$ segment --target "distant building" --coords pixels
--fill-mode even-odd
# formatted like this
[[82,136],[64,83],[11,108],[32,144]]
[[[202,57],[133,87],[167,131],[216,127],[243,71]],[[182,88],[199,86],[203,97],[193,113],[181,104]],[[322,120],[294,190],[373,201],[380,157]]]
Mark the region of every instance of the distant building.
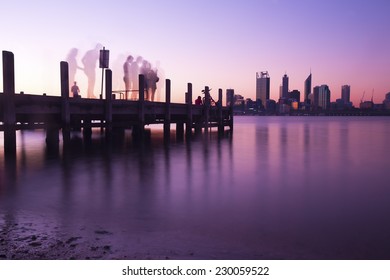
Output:
[[289,77],[285,74],[282,79],[282,94],[281,98],[288,98],[289,88]]
[[273,100],[269,99],[268,101],[267,99],[266,108],[266,113],[269,114],[273,114],[277,111],[276,110],[277,105],[275,100]]
[[227,89],[226,92],[226,105],[229,106],[231,106],[229,105],[233,102],[234,104],[234,99],[233,100],[230,98],[234,98],[234,93],[234,89]]
[[262,71],[261,73],[257,72],[256,75],[256,100],[261,100],[263,106],[266,106],[267,102],[270,98],[270,77],[268,73],[268,71]]
[[310,72],[310,74],[305,81],[304,86],[304,102],[307,103],[309,102],[309,96],[312,92],[312,75]]
[[319,87],[318,98],[318,107],[323,108],[321,109],[326,110],[330,109],[330,97],[331,93],[328,86],[326,85],[322,85]]
[[385,100],[383,101],[383,105],[385,110],[390,110],[390,92],[385,95]]
[[288,93],[288,99],[292,99],[293,101],[297,101],[299,104],[300,100],[300,91],[298,90],[294,90]]
[[320,87],[319,86],[315,86],[313,89],[313,93],[310,94],[309,97],[311,105],[311,109],[313,110],[317,110],[319,106],[319,100],[318,102],[319,96],[319,91]]
[[283,87],[281,84],[279,87],[279,99],[282,99],[283,93]]
[[374,109],[374,103],[371,101],[364,101],[362,102],[361,102],[359,107],[360,107],[361,110],[370,110]]
[[350,101],[350,85],[343,85],[341,88],[341,99],[343,100],[344,104],[348,104]]

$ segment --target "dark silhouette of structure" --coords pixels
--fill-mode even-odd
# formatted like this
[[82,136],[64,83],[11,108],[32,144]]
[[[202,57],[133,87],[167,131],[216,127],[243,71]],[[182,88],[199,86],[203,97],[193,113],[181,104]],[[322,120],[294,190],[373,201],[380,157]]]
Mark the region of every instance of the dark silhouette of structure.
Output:
[[222,89],[219,89],[219,99],[216,106],[210,106],[211,99],[208,86],[204,90],[206,103],[202,106],[196,106],[192,104],[192,84],[188,83],[185,104],[171,103],[171,83],[170,79],[165,79],[165,102],[145,102],[145,95],[146,83],[144,74],[139,75],[139,82],[138,101],[122,100],[114,98],[112,87],[112,73],[111,69],[105,69],[105,99],[77,98],[69,99],[69,64],[63,60],[60,64],[61,84],[61,96],[55,96],[24,94],[15,94],[14,54],[3,50],[3,84],[4,92],[0,94],[0,130],[4,130],[4,148],[7,153],[14,156],[16,151],[16,129],[35,128],[44,128],[46,132],[46,139],[48,144],[56,146],[59,142],[59,131],[62,130],[63,142],[65,146],[69,142],[71,129],[82,129],[85,135],[90,135],[92,127],[99,127],[105,130],[107,137],[110,137],[112,130],[131,128],[134,135],[144,135],[145,125],[150,124],[164,124],[164,134],[169,141],[171,123],[176,125],[176,134],[184,134],[184,123],[186,127],[186,135],[191,137],[193,128],[198,131],[203,129],[206,134],[211,127],[217,127],[219,133],[223,132],[226,125],[233,129],[233,107],[222,107]]

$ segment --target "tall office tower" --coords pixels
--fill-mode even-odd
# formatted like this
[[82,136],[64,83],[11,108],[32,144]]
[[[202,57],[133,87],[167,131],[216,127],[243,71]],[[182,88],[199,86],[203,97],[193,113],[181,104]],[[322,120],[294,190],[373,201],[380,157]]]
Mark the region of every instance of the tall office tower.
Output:
[[279,87],[279,99],[281,99],[283,95],[283,87],[281,84]]
[[312,80],[312,75],[310,72],[310,74],[305,81],[304,86],[304,102],[307,103],[308,103],[309,98],[309,94],[311,94]]
[[318,98],[318,106],[324,110],[326,110],[330,108],[330,91],[328,86],[326,85],[322,85],[319,87]]
[[319,105],[318,98],[319,100],[319,94],[320,86],[315,86],[313,89],[313,94],[310,94],[311,98],[311,107],[313,110],[317,110]]
[[234,104],[234,89],[226,89],[226,106],[231,106],[229,105],[233,102]]
[[288,83],[289,85],[289,79],[286,73],[283,77],[282,82],[282,98],[287,99],[288,97],[289,87]]
[[256,100],[260,99],[262,103],[263,106],[266,107],[267,102],[270,98],[270,77],[268,73],[268,71],[264,71],[260,72],[256,72]]
[[350,85],[343,85],[341,88],[341,99],[343,100],[344,104],[348,104],[350,101]]

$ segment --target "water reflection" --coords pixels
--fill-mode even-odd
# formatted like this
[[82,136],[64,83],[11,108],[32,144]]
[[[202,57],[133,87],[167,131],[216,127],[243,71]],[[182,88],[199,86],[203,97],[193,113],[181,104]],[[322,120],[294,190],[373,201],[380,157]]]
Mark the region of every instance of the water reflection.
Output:
[[13,161],[5,161],[1,156],[0,169],[0,233],[8,245],[0,244],[1,248],[9,258],[55,258],[122,258],[275,259],[346,259],[389,258],[390,244],[388,237],[390,233],[389,213],[387,171],[390,160],[384,153],[389,139],[390,120],[381,118],[255,118],[236,118],[234,137],[218,138],[216,133],[201,135],[191,141],[178,141],[172,136],[169,144],[163,140],[163,131],[153,128],[148,137],[141,141],[132,137],[131,132],[115,132],[123,137],[106,138],[96,130],[89,139],[78,133],[73,133],[67,145],[59,145],[57,150],[46,149],[44,133],[39,131],[18,132],[17,158]]

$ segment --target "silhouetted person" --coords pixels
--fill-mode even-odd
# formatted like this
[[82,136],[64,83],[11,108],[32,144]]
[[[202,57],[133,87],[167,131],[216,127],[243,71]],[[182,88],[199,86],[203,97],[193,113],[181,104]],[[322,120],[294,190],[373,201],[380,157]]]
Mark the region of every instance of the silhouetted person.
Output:
[[129,55],[123,65],[124,76],[123,78],[125,85],[125,98],[127,101],[128,97],[128,93],[131,89],[131,64],[132,64],[134,59],[133,56]]
[[88,79],[88,83],[87,96],[89,98],[96,98],[94,94],[94,89],[96,77],[96,64],[99,59],[99,52],[102,47],[100,44],[97,44],[95,48],[86,52],[86,53],[82,59],[82,62],[84,66],[84,71]]
[[79,67],[77,61],[78,49],[76,48],[72,48],[69,52],[67,56],[66,61],[68,62],[69,72],[69,79],[70,83],[69,86],[71,89],[72,83],[71,81],[75,81],[76,79],[76,75],[77,69],[79,69],[83,70],[83,68]]
[[150,68],[150,64],[147,60],[143,60],[139,71],[140,73],[140,74],[144,75],[144,79],[145,83],[144,87],[145,89],[145,100],[149,100],[148,91],[148,73]]
[[146,93],[145,100],[152,101],[154,100],[154,95],[157,87],[156,84],[157,83],[159,79],[156,72],[152,69],[151,65],[148,61],[144,60],[143,63],[142,67],[140,71],[145,77],[145,85]]
[[71,91],[73,95],[73,97],[77,98],[82,96],[79,95],[80,91],[79,86],[78,88],[77,83],[76,80],[71,88]]
[[137,58],[135,62],[134,60],[130,67],[130,71],[131,75],[130,74],[131,84],[131,88],[132,92],[131,97],[132,100],[136,100],[137,98],[137,90],[139,90],[139,77],[138,77],[140,73],[140,66],[143,60],[144,59],[140,56],[138,57]]
[[[163,69],[162,69],[160,65],[160,61],[156,61],[156,73],[158,73],[159,80],[164,81],[165,81],[165,73]],[[161,94],[165,86],[165,83],[163,82],[161,83],[159,83],[159,85],[156,90],[157,101],[161,101]]]
[[202,105],[203,104],[201,96],[198,96],[196,100],[195,101],[195,105]]
[[157,87],[157,83],[159,80],[159,78],[157,74],[157,70],[153,69],[152,70],[151,66],[147,74],[147,90],[150,101],[154,101],[155,99],[155,95]]

